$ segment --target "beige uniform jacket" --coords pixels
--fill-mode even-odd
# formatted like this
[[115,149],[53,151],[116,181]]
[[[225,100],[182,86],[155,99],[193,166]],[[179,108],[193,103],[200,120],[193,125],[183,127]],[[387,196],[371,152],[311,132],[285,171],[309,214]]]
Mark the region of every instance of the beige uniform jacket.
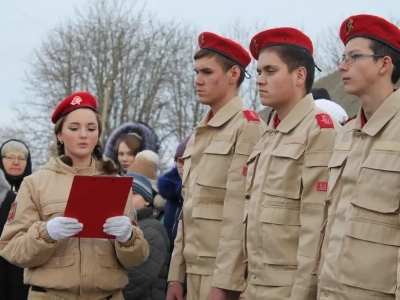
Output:
[[215,116],[209,121],[209,114],[201,121],[188,143],[184,155],[183,193],[184,203],[180,221],[169,273],[169,281],[184,281],[185,272],[201,275],[213,275],[212,286],[230,290],[241,291],[245,288],[245,268],[242,245],[243,233],[243,222],[245,181],[247,172],[246,162],[254,146],[259,140],[266,128],[265,122],[261,121],[255,112],[244,109],[241,98],[237,96],[219,110]]
[[[323,218],[323,208],[326,197],[326,187],[328,179],[328,163],[331,157],[337,129],[341,127],[325,113],[317,108],[310,93],[299,102],[274,130],[274,115],[267,131],[256,146],[248,161],[249,165],[246,193],[246,208],[244,220],[247,224],[246,235],[246,249],[248,264],[248,284],[264,286],[268,290],[264,292],[263,300],[274,299],[289,299],[283,296],[275,294],[278,290],[272,287],[293,287],[290,299],[315,299],[317,291],[317,277],[312,275]],[[247,300],[254,299],[246,292]]]
[[[57,242],[48,235],[46,228],[46,221],[58,216],[63,216],[74,175],[93,175],[102,173],[98,168],[98,164],[93,158],[92,165],[88,168],[78,169],[65,165],[59,158],[51,160],[39,171],[25,178],[21,186],[16,199],[17,204],[14,218],[5,225],[0,241],[0,255],[10,262],[26,269],[24,280],[26,284],[39,286],[48,289],[65,290],[67,298],[69,293],[79,295],[81,299],[101,299],[122,288],[128,283],[128,278],[123,267],[132,267],[144,262],[148,255],[148,242],[144,240],[142,232],[135,226],[133,238],[125,243],[120,243],[116,240],[77,238],[67,238]],[[129,198],[124,214],[132,218],[132,202]]]
[[361,109],[355,119],[346,124],[337,138],[333,155],[329,163],[330,173],[327,207],[330,205],[323,243],[321,259],[318,266],[322,269],[320,276],[319,299],[362,300],[372,300],[395,299],[396,285],[400,282],[397,270],[400,245],[400,228],[399,211],[400,189],[400,92],[399,90],[390,95],[361,129]]

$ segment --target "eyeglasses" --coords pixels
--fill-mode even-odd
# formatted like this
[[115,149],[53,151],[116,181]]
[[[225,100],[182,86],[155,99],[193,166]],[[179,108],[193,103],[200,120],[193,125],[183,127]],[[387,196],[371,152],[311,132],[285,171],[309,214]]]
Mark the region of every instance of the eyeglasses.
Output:
[[369,57],[377,58],[381,58],[385,57],[381,55],[369,54],[347,54],[349,55],[344,55],[338,59],[337,64],[338,66],[342,64],[344,62],[348,65],[352,64],[353,63],[358,59],[356,58]]
[[17,159],[20,162],[25,162],[27,159],[24,157],[8,156],[3,156],[3,157],[6,161],[13,162]]
[[176,166],[178,167],[182,167],[184,164],[184,160],[180,158],[176,158],[174,161]]

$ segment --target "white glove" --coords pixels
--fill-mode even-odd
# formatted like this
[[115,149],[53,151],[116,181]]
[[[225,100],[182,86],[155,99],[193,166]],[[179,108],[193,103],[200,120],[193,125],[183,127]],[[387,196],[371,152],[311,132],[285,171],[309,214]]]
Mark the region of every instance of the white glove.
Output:
[[47,231],[48,233],[51,238],[57,241],[74,235],[81,231],[83,228],[83,224],[78,222],[78,220],[73,218],[63,217],[57,217],[47,222]]
[[107,234],[115,236],[118,241],[122,243],[127,242],[131,237],[133,233],[131,219],[126,216],[118,216],[116,217],[112,217],[106,220],[106,221],[103,226],[103,231]]

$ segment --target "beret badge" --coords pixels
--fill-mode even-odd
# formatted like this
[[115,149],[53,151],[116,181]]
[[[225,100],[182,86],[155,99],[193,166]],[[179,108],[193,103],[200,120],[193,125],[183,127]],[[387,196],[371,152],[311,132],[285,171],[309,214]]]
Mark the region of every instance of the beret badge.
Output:
[[353,28],[353,21],[352,19],[348,19],[346,23],[346,36],[348,36]]

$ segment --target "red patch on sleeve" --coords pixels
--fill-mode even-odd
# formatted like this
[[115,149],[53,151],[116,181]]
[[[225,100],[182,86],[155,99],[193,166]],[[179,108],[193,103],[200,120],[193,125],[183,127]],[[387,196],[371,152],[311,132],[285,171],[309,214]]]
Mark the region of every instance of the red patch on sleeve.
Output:
[[321,129],[322,128],[334,128],[334,124],[331,118],[328,114],[322,113],[321,114],[317,114],[316,117],[318,123]]
[[17,203],[18,202],[14,201],[11,206],[7,219],[7,223],[8,222],[12,221],[15,217],[16,211]]
[[249,167],[243,167],[242,171],[242,175],[245,176],[247,176],[248,168]]
[[328,182],[326,181],[317,181],[317,183],[316,190],[318,191],[322,191],[326,192],[328,187]]
[[249,110],[244,110],[243,112],[247,120],[250,121],[260,122],[261,121],[258,115],[255,111]]

